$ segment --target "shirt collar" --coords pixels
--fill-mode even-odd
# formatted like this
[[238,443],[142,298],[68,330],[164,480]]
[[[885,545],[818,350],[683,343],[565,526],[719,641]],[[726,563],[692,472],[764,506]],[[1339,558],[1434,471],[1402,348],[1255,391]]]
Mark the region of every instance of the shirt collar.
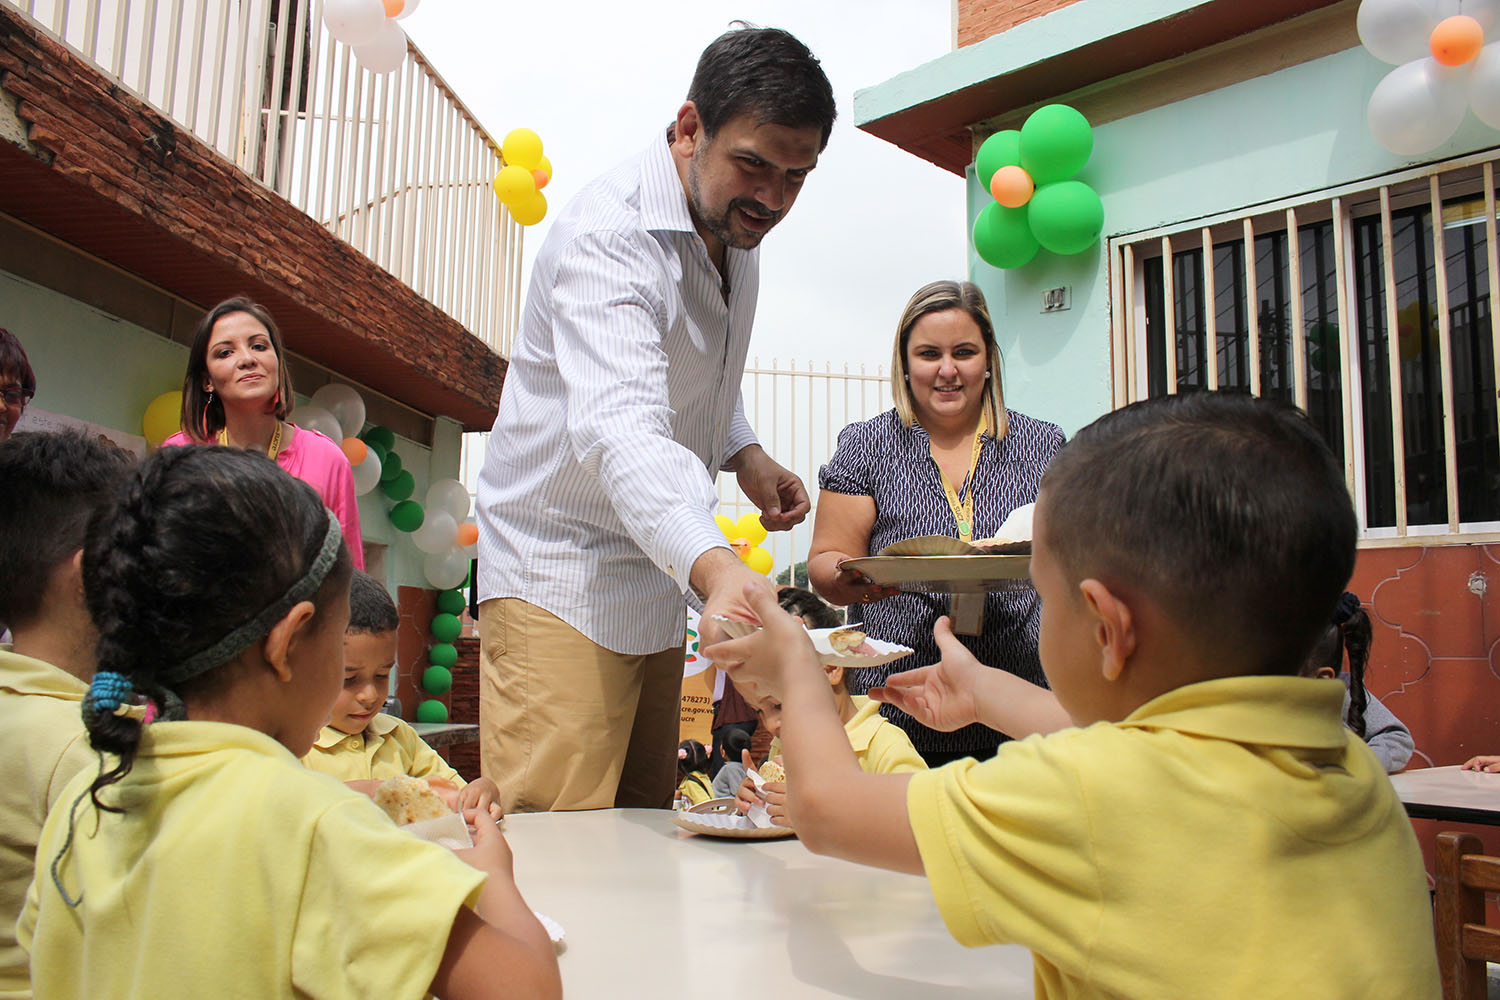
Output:
[[89,689],[87,684],[53,664],[37,659],[14,653],[10,644],[0,644],[0,689],[21,695],[39,695],[80,702]]
[[314,744],[319,749],[332,749],[351,737],[383,737],[399,726],[399,720],[384,713],[377,713],[361,732],[353,734],[346,733],[330,725],[324,726]]
[[1347,739],[1341,716],[1345,688],[1339,680],[1278,676],[1241,676],[1200,682],[1172,690],[1139,707],[1118,725],[1125,728],[1167,730],[1261,746],[1331,749],[1343,748]]
[[640,215],[643,227],[649,231],[678,231],[692,233],[696,232],[681,179],[676,169],[674,156],[663,132],[659,131],[641,159],[640,190],[641,194]]
[[866,696],[851,696],[856,708],[856,713],[844,726],[853,750],[857,753],[867,751],[875,733],[885,722],[884,718],[879,714],[880,704],[871,700]]

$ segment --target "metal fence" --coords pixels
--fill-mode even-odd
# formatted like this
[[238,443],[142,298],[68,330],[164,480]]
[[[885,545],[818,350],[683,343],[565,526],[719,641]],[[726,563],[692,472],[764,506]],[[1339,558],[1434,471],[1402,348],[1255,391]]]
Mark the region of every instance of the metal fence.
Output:
[[499,351],[512,338],[520,303],[521,231],[489,186],[500,166],[500,147],[413,45],[397,71],[377,76],[358,66],[349,48],[335,41],[322,24],[322,0],[4,0],[94,64],[101,72],[207,143],[253,178],[313,217]]
[[[808,489],[814,509],[804,523],[790,531],[771,534],[763,545],[772,553],[777,577],[806,561],[817,502],[818,469],[833,454],[839,432],[848,424],[874,416],[892,406],[885,365],[869,371],[865,365],[841,365],[789,362],[783,368],[775,357],[764,367],[759,357],[753,357],[743,376],[742,389],[746,416],[768,454],[801,477]],[[734,520],[757,509],[739,489],[732,473],[718,476],[719,512]],[[484,457],[488,433],[465,434],[461,478],[473,492]]]

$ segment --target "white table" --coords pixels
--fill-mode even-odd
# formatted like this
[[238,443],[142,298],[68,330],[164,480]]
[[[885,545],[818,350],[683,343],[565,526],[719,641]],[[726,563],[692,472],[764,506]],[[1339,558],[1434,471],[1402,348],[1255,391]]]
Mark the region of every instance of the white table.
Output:
[[1500,773],[1465,771],[1456,765],[1413,770],[1391,775],[1391,780],[1408,814],[1412,817],[1494,825],[1500,825]]
[[920,1000],[1031,1000],[1033,993],[1031,953],[1018,945],[963,949],[946,932],[925,880],[813,855],[798,840],[724,840],[689,834],[672,825],[668,812],[656,810],[601,810],[589,812],[511,815],[505,821],[505,833],[514,851],[517,882],[532,907],[564,926],[567,948],[560,958],[565,994],[574,997],[792,1000],[805,997]]

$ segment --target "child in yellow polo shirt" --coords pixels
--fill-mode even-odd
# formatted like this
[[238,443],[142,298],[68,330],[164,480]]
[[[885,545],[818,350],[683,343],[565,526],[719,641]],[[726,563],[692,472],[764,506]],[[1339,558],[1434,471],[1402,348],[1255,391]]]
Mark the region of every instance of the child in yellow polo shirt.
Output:
[[384,780],[400,775],[429,779],[454,809],[486,808],[496,820],[502,815],[496,784],[484,777],[468,783],[417,735],[405,721],[379,711],[389,693],[389,680],[397,655],[398,612],[386,589],[372,576],[356,568],[350,584],[350,618],[343,645],[344,684],[327,723],[302,761],[308,768],[332,775],[369,795]]
[[340,690],[351,559],[336,517],[310,488],[255,451],[220,447],[186,447],[157,450],[90,524],[83,560],[84,595],[99,632],[97,669],[82,703],[82,721],[103,762],[71,780],[41,829],[32,884],[16,926],[19,945],[29,953],[35,994],[49,999],[181,997],[420,997],[430,992],[449,1000],[506,996],[557,998],[562,992],[553,945],[513,883],[511,850],[484,810],[467,810],[475,847],[457,853],[401,831],[369,798],[300,765]]
[[[1030,573],[1044,604],[1039,652],[1050,685],[1074,727],[1005,743],[989,762],[965,760],[916,776],[864,774],[846,748],[835,703],[806,634],[768,599],[746,591],[765,628],[705,650],[750,693],[782,700],[789,774],[788,814],[810,850],[927,877],[947,927],[966,946],[1013,941],[1032,948],[1037,997],[1193,998],[1294,997],[1436,1000],[1440,993],[1425,875],[1411,826],[1377,758],[1342,722],[1342,683],[1296,676],[1353,569],[1356,522],[1339,464],[1300,410],[1241,394],[1190,393],[1133,404],[1086,427],[1055,457],[1040,486]],[[986,692],[933,682],[924,694],[948,725],[995,721]],[[1328,926],[1359,928],[1329,948]]]
[[68,781],[98,760],[85,739],[80,707],[94,669],[95,631],[83,600],[80,560],[87,521],[125,478],[133,464],[130,455],[89,434],[69,433],[19,433],[0,444],[0,479],[5,494],[0,504],[0,618],[11,628],[13,644],[0,646],[0,759],[5,761],[5,780],[0,782],[0,998],[31,997],[27,958],[16,942],[14,927],[33,873],[36,845],[46,816]]

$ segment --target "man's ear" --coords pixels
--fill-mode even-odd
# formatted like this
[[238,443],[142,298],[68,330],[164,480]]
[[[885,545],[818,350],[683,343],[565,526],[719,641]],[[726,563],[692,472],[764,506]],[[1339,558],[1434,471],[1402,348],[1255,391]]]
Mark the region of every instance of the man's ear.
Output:
[[1089,578],[1079,584],[1081,593],[1090,613],[1094,618],[1094,635],[1100,650],[1102,676],[1112,682],[1120,679],[1128,661],[1136,649],[1137,640],[1132,613],[1128,605],[1097,579]]
[[306,638],[316,610],[312,601],[301,601],[290,610],[272,628],[262,643],[262,652],[265,660],[281,682],[291,681],[293,674],[290,658],[298,643]]
[[691,158],[706,141],[704,126],[695,103],[687,100],[680,108],[676,117],[674,137],[674,152],[685,158]]

